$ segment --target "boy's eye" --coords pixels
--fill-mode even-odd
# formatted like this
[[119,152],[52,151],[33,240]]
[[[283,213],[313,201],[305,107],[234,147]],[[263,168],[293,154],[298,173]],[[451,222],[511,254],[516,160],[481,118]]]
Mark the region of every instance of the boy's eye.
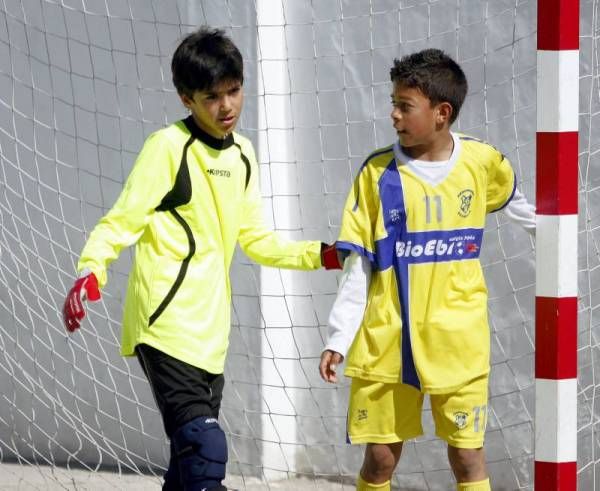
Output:
[[402,111],[407,111],[409,110],[411,106],[407,103],[405,102],[392,100],[391,102],[393,107],[397,108]]

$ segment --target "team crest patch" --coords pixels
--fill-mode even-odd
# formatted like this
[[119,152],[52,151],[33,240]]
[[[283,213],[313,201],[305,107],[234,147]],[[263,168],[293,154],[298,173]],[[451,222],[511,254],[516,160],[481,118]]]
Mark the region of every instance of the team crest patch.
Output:
[[459,411],[454,413],[454,422],[455,424],[458,429],[464,429],[467,425],[468,413]]
[[470,213],[471,209],[471,203],[474,196],[474,192],[470,189],[466,189],[457,194],[460,201],[458,214],[463,217],[467,217]]
[[357,414],[357,420],[360,421],[366,420],[368,417],[368,410],[366,409],[358,409]]

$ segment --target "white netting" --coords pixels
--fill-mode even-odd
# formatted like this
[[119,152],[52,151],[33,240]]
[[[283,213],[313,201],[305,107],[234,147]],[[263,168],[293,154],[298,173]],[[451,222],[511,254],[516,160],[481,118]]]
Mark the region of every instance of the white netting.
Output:
[[[122,302],[132,252],[126,251],[112,267],[102,303],[92,305],[80,333],[68,338],[62,326],[59,309],[73,279],[75,263],[89,231],[114,202],[146,135],[185,114],[170,81],[169,59],[181,36],[203,23],[226,28],[246,59],[246,104],[239,131],[252,139],[257,148],[266,213],[275,227],[290,237],[335,240],[343,203],[353,176],[367,153],[394,140],[389,117],[389,68],[394,57],[425,47],[442,47],[463,65],[471,88],[457,128],[494,143],[513,161],[521,190],[535,202],[536,8],[535,0],[296,0],[248,2],[244,0],[0,0],[0,436],[0,482],[34,488],[158,488],[169,450],[149,388],[136,362],[118,356]],[[351,489],[364,449],[345,445],[346,380],[334,388],[321,382],[316,371],[327,317],[337,287],[336,276],[330,272],[298,273],[258,268],[239,253],[232,269],[233,323],[221,420],[230,441],[229,481],[243,489],[278,489],[285,478],[289,489]],[[489,220],[484,239],[483,260],[490,290],[493,360],[489,422],[486,449],[495,490],[531,489],[533,481],[533,338],[534,272],[533,247],[528,235],[498,215]],[[579,333],[579,488],[585,490],[600,489],[596,469],[600,461],[597,404],[598,335],[600,218],[599,49],[598,0],[581,1]],[[433,437],[430,413],[425,415],[427,436],[407,444],[393,483],[403,489],[454,489],[442,442]]]

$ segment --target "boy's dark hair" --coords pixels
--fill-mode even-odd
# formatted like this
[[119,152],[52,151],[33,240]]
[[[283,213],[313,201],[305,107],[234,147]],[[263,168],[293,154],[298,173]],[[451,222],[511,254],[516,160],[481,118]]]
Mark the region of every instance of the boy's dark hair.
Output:
[[191,98],[195,92],[209,90],[219,83],[230,80],[243,82],[243,60],[240,52],[230,38],[225,35],[224,31],[208,27],[202,27],[186,36],[177,48],[172,58],[171,67],[174,86],[180,95],[186,95]]
[[456,120],[467,93],[468,87],[466,76],[460,66],[444,52],[438,49],[427,49],[405,56],[400,59],[394,59],[394,64],[390,71],[391,81],[406,87],[419,89],[425,96],[429,98],[432,105],[447,101],[453,109],[450,121],[450,125]]

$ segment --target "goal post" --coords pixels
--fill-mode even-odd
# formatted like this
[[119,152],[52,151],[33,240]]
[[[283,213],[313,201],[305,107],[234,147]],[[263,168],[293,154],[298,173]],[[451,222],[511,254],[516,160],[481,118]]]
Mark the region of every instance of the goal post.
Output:
[[[245,105],[238,130],[256,146],[266,221],[288,238],[334,241],[339,231],[342,208],[356,172],[367,154],[392,142],[389,69],[394,58],[427,47],[443,48],[461,64],[469,79],[469,93],[454,129],[493,143],[512,161],[520,190],[537,206],[539,228],[535,242],[500,213],[487,219],[481,258],[489,291],[492,361],[486,455],[494,489],[565,489],[600,490],[598,420],[600,223],[600,43],[599,0],[255,0],[1,0],[0,15],[0,481],[40,488],[105,485],[127,489],[158,487],[170,451],[152,395],[136,360],[119,357],[120,322],[132,251],[127,249],[111,267],[102,302],[91,304],[81,331],[68,337],[62,326],[60,308],[73,280],[77,259],[87,235],[116,199],[143,142],[150,133],[186,115],[171,84],[170,57],[181,38],[202,23],[225,29],[240,48],[245,62]],[[301,272],[260,268],[237,250],[232,267],[232,325],[221,419],[229,443],[228,484],[239,489],[351,489],[365,449],[344,442],[349,380],[331,386],[320,381],[317,366],[339,277],[331,271]],[[419,490],[451,488],[452,478],[444,444],[434,436],[431,410],[426,406],[423,419],[426,435],[406,444],[392,487]]]
[[535,481],[535,489],[573,490],[577,489],[577,393],[577,349],[578,325],[577,321],[578,243],[578,175],[579,73],[579,2],[552,0],[538,3],[537,60],[537,123],[536,146],[537,205],[536,268],[536,340]]

